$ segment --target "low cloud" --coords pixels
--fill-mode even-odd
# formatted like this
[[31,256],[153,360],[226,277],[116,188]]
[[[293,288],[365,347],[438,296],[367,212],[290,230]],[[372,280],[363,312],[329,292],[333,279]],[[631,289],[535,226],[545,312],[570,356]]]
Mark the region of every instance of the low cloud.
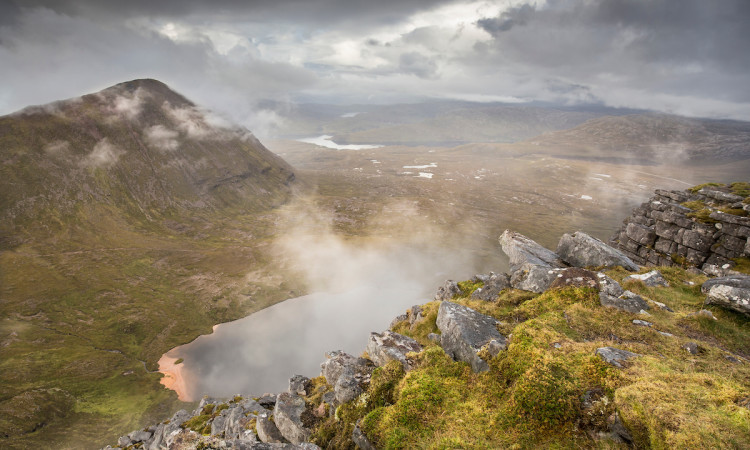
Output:
[[83,166],[94,168],[108,168],[116,164],[120,157],[125,152],[109,142],[108,138],[104,138],[97,143],[89,154],[83,159]]
[[167,128],[162,125],[157,125],[149,128],[145,131],[145,136],[148,143],[164,151],[174,151],[179,147],[179,143],[176,138],[180,135],[178,132]]
[[112,108],[113,112],[123,115],[130,120],[136,119],[142,110],[145,93],[140,87],[131,93],[125,93],[115,96],[112,102]]

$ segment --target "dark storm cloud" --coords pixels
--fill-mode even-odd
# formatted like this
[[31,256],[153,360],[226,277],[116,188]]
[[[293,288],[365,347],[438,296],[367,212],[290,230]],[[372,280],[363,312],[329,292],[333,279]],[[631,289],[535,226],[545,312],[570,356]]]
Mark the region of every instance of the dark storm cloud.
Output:
[[182,18],[191,17],[198,21],[207,18],[228,20],[277,21],[326,26],[348,22],[352,25],[367,23],[391,23],[400,20],[418,11],[431,8],[449,2],[445,0],[254,0],[157,0],[23,0],[22,5],[26,7],[45,7],[64,14],[81,16],[120,19],[128,17],[143,17]]

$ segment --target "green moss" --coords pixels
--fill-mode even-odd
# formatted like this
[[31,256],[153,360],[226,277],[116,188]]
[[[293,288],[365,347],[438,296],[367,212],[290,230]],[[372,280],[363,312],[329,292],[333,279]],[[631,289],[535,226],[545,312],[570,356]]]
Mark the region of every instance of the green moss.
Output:
[[462,281],[457,283],[458,286],[462,293],[456,296],[463,297],[469,297],[475,291],[483,286],[485,284],[481,281],[477,280],[475,281],[471,280]]
[[553,428],[567,422],[571,423],[578,415],[580,407],[578,398],[580,394],[574,385],[570,374],[560,363],[546,360],[538,360],[516,381],[512,393],[512,408],[520,423],[525,426]]
[[744,197],[750,197],[750,182],[735,182],[730,184],[730,190],[733,194],[738,195]]
[[745,217],[748,216],[748,212],[743,209],[735,208],[718,208],[718,210],[727,214],[728,214]]
[[743,273],[750,274],[750,258],[744,257],[734,258],[731,260],[736,264],[732,269]]
[[175,365],[180,364],[184,362],[184,359],[182,358],[178,358],[174,363]]
[[689,192],[696,193],[700,190],[706,187],[724,187],[725,185],[720,183],[710,182],[709,183],[705,183],[698,185],[692,187],[687,189]]
[[707,207],[704,201],[700,200],[696,200],[694,201],[690,201],[681,203],[681,206],[683,206],[695,211],[701,210]]
[[687,214],[687,217],[692,218],[702,223],[709,224],[713,224],[718,223],[718,220],[711,218],[710,215],[714,210],[707,208],[703,208],[705,209],[697,210]]

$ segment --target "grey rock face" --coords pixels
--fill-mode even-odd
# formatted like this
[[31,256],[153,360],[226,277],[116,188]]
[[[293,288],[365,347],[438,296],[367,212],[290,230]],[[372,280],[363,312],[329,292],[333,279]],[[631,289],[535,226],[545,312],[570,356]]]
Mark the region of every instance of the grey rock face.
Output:
[[179,430],[181,425],[191,417],[190,413],[185,410],[178,410],[171,418],[168,424],[165,424],[160,431],[158,426],[154,434],[152,441],[149,447],[150,450],[157,450],[163,447],[167,448],[171,447],[175,431]]
[[624,290],[622,288],[619,283],[607,276],[603,273],[600,272],[596,274],[599,281],[600,294],[605,294],[609,296],[618,297],[623,294]]
[[398,325],[398,324],[407,320],[408,320],[408,318],[407,314],[402,314],[397,316],[396,316],[392,321],[389,326],[391,329]]
[[564,264],[558,255],[550,250],[543,247],[534,241],[519,233],[508,230],[505,230],[499,239],[502,249],[510,259],[511,272],[515,272],[521,265],[528,264],[553,267],[564,267]]
[[310,383],[310,379],[301,375],[295,375],[289,379],[289,392],[304,396],[309,394],[310,389],[311,385]]
[[712,287],[718,285],[722,285],[746,289],[750,289],[750,276],[746,275],[732,275],[728,276],[710,279],[703,283],[700,290],[704,293],[708,293]]
[[582,268],[572,267],[557,271],[554,281],[550,284],[549,288],[559,288],[569,286],[598,288],[598,279],[595,273]]
[[411,325],[413,326],[414,324],[419,322],[424,318],[422,314],[422,307],[419,305],[413,305],[408,312],[408,316],[410,324]]
[[624,291],[620,296],[616,297],[600,292],[600,303],[602,306],[616,308],[628,312],[636,314],[647,311],[650,307],[647,301],[631,291]]
[[471,298],[473,299],[485,301],[493,301],[497,300],[499,293],[510,286],[510,277],[506,274],[499,274],[492,273],[484,280],[484,286],[473,292]]
[[607,363],[619,368],[624,368],[623,363],[628,360],[637,357],[641,355],[635,353],[624,350],[619,349],[612,347],[603,347],[596,350],[596,354],[603,360]]
[[627,281],[632,280],[643,282],[646,286],[653,287],[668,287],[669,284],[660,272],[656,270],[643,274],[637,274],[631,275],[625,278],[623,282]]
[[750,316],[750,289],[725,285],[713,285],[709,291],[705,303],[708,304],[718,305]]
[[354,428],[352,435],[352,440],[355,444],[360,450],[377,450],[375,446],[370,442],[364,434],[359,427],[359,423],[357,423]]
[[258,399],[258,403],[262,406],[267,409],[271,409],[275,406],[276,402],[276,395],[272,394],[265,394]]
[[301,417],[304,412],[306,407],[304,399],[295,394],[285,392],[278,395],[276,405],[274,409],[274,420],[278,429],[284,437],[290,442],[294,444],[299,444],[308,440],[311,434],[310,430],[304,427]]
[[409,370],[410,366],[405,354],[411,352],[420,352],[422,349],[421,345],[415,340],[409,337],[386,330],[383,334],[371,332],[366,349],[371,360],[378,366],[383,366],[392,360],[396,360],[400,362],[405,370]]
[[437,320],[437,325],[441,332],[441,344],[446,353],[454,359],[469,363],[475,372],[481,372],[489,370],[489,365],[476,354],[484,347],[494,341],[493,347],[506,348],[507,344],[506,338],[499,333],[496,327],[498,323],[494,318],[484,315],[470,308],[454,303],[445,301],[440,304]]
[[363,358],[355,357],[342,351],[333,351],[326,354],[329,359],[321,364],[322,373],[329,385],[335,386],[336,382],[343,371],[348,368],[352,368],[355,374],[360,377],[363,382],[369,381],[368,375],[372,372],[373,366],[371,362]]
[[635,325],[647,327],[652,327],[653,324],[650,322],[636,319],[631,322]]
[[698,191],[698,193],[706,196],[715,200],[722,202],[732,203],[741,202],[744,200],[743,197],[734,194],[712,189],[708,188],[703,188]]
[[461,291],[456,282],[452,280],[446,280],[443,286],[439,287],[433,300],[440,301],[452,300],[454,296],[460,294]]
[[258,437],[263,443],[284,443],[286,440],[279,430],[275,423],[271,421],[268,415],[264,413],[258,416],[256,420],[256,429]]
[[360,395],[363,391],[358,380],[355,377],[355,373],[352,367],[347,367],[342,372],[338,378],[334,387],[334,393],[336,401],[340,404],[346,403],[353,400]]
[[558,268],[553,268],[547,265],[521,264],[513,273],[510,279],[510,283],[513,288],[537,293],[541,293],[547,290],[552,283],[562,271],[564,269]]
[[656,239],[656,235],[655,231],[652,227],[648,227],[643,225],[631,222],[626,226],[625,231],[627,237],[641,245],[645,245],[648,246],[653,245]]
[[634,271],[639,270],[639,266],[621,252],[599,240],[579,231],[572,234],[565,234],[561,237],[556,252],[562,260],[573,266],[579,267],[596,266],[612,267],[621,266],[627,270]]

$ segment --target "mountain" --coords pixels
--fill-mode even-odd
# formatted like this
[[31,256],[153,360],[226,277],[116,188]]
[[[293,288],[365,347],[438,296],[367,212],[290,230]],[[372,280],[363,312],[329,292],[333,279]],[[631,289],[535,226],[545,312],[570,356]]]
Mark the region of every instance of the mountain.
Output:
[[709,163],[713,164],[750,159],[750,122],[688,118],[671,115],[649,113],[618,116],[609,116],[592,119],[571,129],[549,132],[524,142],[537,147],[538,151],[571,157],[633,160],[652,164],[666,162]]
[[40,224],[61,223],[72,217],[76,222],[85,221],[104,212],[145,223],[160,222],[188,211],[216,210],[228,207],[258,210],[280,204],[289,196],[294,174],[290,166],[269,151],[246,130],[230,125],[219,117],[203,110],[159,81],[146,79],[122,83],[97,93],[48,105],[32,107],[0,118],[0,233],[4,238],[0,246],[7,248],[34,236]]
[[294,285],[274,277],[274,261],[266,247],[275,231],[273,208],[287,202],[296,186],[293,168],[264,147],[252,134],[197,106],[159,81],[145,79],[123,83],[90,95],[26,109],[0,119],[0,448],[95,448],[124,428],[136,427],[177,404],[176,395],[160,386],[157,362],[164,351],[209,332],[214,324],[240,317],[289,297]]

